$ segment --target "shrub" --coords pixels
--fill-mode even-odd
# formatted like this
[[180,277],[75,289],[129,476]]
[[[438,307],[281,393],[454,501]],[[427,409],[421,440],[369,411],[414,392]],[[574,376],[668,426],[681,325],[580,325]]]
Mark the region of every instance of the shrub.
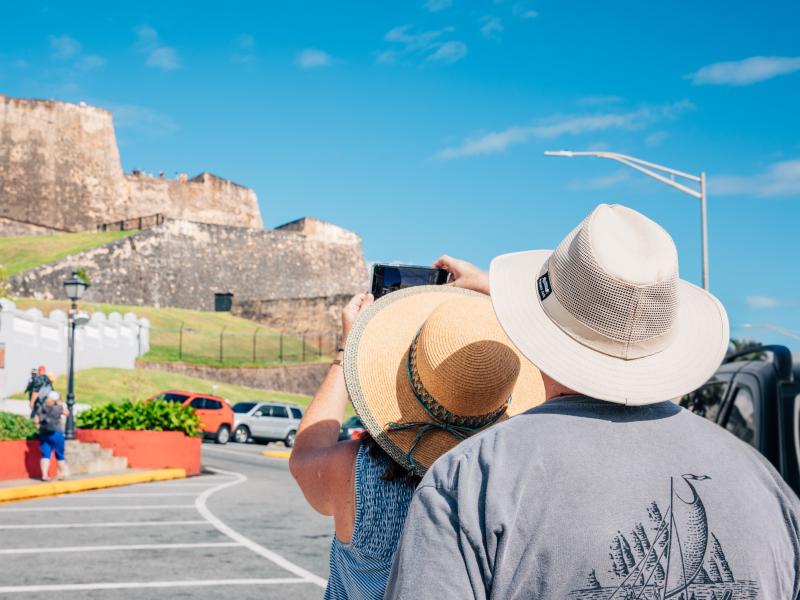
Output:
[[22,416],[4,412],[0,412],[0,441],[17,440],[29,439],[37,434],[37,428],[30,420]]
[[118,403],[109,403],[89,409],[79,415],[77,424],[79,428],[90,429],[133,430],[179,431],[188,436],[196,436],[200,434],[200,420],[191,407],[185,407],[177,403],[157,400],[146,402],[138,402],[125,401]]

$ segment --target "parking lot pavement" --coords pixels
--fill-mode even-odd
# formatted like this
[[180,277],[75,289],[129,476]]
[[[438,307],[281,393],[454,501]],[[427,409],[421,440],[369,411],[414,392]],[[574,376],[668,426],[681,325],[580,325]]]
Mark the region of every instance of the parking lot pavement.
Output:
[[223,447],[204,443],[203,452],[204,475],[188,479],[143,484],[10,504],[0,506],[0,596],[41,599],[54,597],[119,599],[218,598],[227,593],[242,599],[321,598],[327,575],[327,558],[333,523],[310,510],[291,478],[286,460],[261,456],[264,446],[231,444]]

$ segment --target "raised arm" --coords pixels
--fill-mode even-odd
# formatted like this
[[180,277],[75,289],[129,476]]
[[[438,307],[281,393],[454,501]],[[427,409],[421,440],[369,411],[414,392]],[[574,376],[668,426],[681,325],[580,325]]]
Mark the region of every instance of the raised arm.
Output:
[[479,292],[488,295],[490,292],[488,274],[471,263],[467,261],[443,255],[433,265],[434,268],[444,269],[450,272],[451,276],[451,281],[450,285]]
[[[358,443],[338,443],[338,438],[348,398],[341,361],[344,352],[337,351],[336,358],[300,424],[289,463],[291,472],[308,502],[319,513],[335,516],[338,507],[352,501],[352,488],[353,466]],[[342,347],[356,318],[374,299],[368,294],[355,295],[342,312]]]

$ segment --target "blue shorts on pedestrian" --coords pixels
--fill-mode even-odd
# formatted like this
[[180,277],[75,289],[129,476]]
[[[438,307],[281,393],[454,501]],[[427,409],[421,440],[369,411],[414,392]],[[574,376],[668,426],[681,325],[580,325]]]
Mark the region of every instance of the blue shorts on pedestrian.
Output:
[[63,461],[65,457],[65,441],[63,432],[59,431],[47,433],[40,433],[39,439],[40,443],[41,459],[50,459],[51,455],[54,449],[57,461]]

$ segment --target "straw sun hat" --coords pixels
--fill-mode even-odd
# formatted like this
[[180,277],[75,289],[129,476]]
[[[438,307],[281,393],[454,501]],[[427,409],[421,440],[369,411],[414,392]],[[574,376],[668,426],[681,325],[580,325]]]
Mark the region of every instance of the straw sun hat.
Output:
[[421,475],[438,457],[475,432],[530,408],[544,401],[544,389],[539,371],[515,349],[496,320],[489,297],[481,294],[448,286],[419,286],[397,291],[380,298],[361,314],[349,334],[344,354],[345,378],[350,397],[368,432],[394,460],[411,471]]
[[677,250],[670,235],[654,222],[626,206],[601,204],[552,251],[542,250],[502,255],[494,259],[490,268],[491,297],[498,320],[517,348],[546,374],[574,391],[602,400],[631,405],[643,405],[677,398],[699,387],[712,375],[725,355],[729,337],[728,319],[722,304],[711,294],[679,278]]

